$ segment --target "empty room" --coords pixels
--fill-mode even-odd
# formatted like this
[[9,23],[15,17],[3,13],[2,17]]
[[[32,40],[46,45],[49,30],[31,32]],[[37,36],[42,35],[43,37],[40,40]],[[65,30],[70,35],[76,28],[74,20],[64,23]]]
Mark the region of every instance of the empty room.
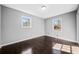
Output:
[[0,4],[0,54],[79,54],[79,5],[77,4]]

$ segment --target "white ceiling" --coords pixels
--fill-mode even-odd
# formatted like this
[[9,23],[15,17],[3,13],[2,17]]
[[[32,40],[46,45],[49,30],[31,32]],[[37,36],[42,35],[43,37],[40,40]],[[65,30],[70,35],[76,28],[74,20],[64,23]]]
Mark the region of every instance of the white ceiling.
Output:
[[62,14],[76,10],[77,10],[78,5],[76,4],[44,4],[46,6],[47,6],[46,10],[42,10],[41,7],[42,5],[43,7],[43,4],[8,4],[3,5],[5,6],[19,10],[33,15],[43,18],[47,18],[51,17]]

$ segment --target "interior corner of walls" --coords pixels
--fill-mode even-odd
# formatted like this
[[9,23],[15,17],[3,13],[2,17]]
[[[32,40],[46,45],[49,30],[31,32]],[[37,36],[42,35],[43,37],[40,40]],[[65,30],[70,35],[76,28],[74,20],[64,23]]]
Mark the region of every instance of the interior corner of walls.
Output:
[[47,20],[43,19],[44,23],[44,35],[46,35],[46,21]]
[[[1,44],[1,4],[0,6],[0,46]],[[0,47],[1,49],[1,45]]]
[[[59,38],[63,39],[64,38],[65,40],[71,40],[71,41],[75,41],[74,39],[77,39],[75,38],[75,34],[74,33],[76,32],[76,28],[75,27],[76,26],[76,23],[75,22],[76,19],[75,19],[76,17],[75,17],[75,12],[74,11],[72,12],[61,15],[61,16],[64,16],[62,18],[63,19],[63,23],[62,26],[63,26],[63,30],[62,30],[62,33],[59,33]],[[46,31],[48,36],[56,37],[56,35],[55,32],[52,30],[52,23],[51,23],[51,20],[52,18],[50,18],[50,20],[46,20],[46,24],[47,26],[46,26]],[[59,16],[60,16],[60,15]],[[70,28],[71,27],[71,28]],[[67,29],[67,30],[66,29]],[[73,29],[73,30],[72,30]],[[71,35],[71,36],[70,36]]]
[[78,8],[76,16],[77,18],[76,17],[77,29],[77,40],[79,43],[79,6],[78,4]]
[[[2,39],[4,42],[2,42],[2,45],[8,44],[8,42],[11,42],[12,43],[12,42],[15,43],[17,41],[18,43],[19,41],[24,40],[23,38],[30,39],[30,38],[38,37],[38,36],[42,36],[46,34],[44,33],[44,26],[43,25],[44,25],[43,20],[37,17],[34,16],[23,12],[20,12],[21,11],[15,10],[10,8],[7,8],[7,7],[3,6],[3,8],[2,8],[2,16],[1,17],[2,17]],[[29,29],[21,29],[19,24],[20,24],[20,16],[26,15],[25,16],[30,16],[33,20],[32,20],[32,24],[33,25],[32,28]],[[6,29],[8,29],[7,31]],[[12,13],[14,13],[12,14]],[[8,24],[6,25],[6,24]],[[5,29],[4,28],[5,28]],[[4,30],[3,29],[4,29]],[[17,32],[17,33],[16,33]],[[7,35],[8,34],[8,35]]]

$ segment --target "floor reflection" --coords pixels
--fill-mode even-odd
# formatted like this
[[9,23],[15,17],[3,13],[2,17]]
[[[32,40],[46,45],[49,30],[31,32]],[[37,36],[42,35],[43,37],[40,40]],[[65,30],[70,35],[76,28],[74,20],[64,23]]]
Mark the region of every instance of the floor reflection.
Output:
[[[67,45],[66,43],[68,42],[65,43],[65,42],[61,40],[62,41],[59,41],[53,38],[46,37],[42,37],[40,38],[33,39],[31,40],[25,41],[18,43],[6,46],[2,47],[1,52],[3,54],[21,54],[19,53],[24,54],[79,54],[79,46],[78,45],[74,46],[76,45],[71,45],[70,41]],[[59,42],[59,43],[58,44],[58,42]]]

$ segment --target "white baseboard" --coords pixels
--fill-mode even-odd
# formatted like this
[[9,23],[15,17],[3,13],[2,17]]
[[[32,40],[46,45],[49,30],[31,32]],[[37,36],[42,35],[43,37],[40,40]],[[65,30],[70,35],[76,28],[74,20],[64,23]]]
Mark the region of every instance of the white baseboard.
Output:
[[27,38],[20,40],[12,42],[10,42],[6,44],[2,44],[1,47],[4,46],[16,43],[23,41],[32,39],[37,37],[46,36],[44,35],[38,35],[36,36],[32,36],[34,37]]
[[[2,44],[0,47],[0,49],[3,45],[4,46],[16,43],[23,41],[32,39],[38,37],[44,36],[48,36],[52,37],[54,36],[46,35],[39,35],[35,36],[28,38],[17,41],[11,42],[6,44]],[[78,43],[77,41],[67,40],[65,41],[68,41]],[[59,39],[63,39],[64,41],[64,38],[58,37]],[[55,38],[56,38],[56,37],[55,36]]]
[[[75,42],[75,43],[79,43],[79,42],[71,40],[68,40],[67,38],[59,37],[57,38],[64,40],[67,39],[66,41]],[[49,35],[45,35],[48,36],[56,38],[58,37],[56,37]]]
[[3,46],[0,46],[0,50],[1,48]]

